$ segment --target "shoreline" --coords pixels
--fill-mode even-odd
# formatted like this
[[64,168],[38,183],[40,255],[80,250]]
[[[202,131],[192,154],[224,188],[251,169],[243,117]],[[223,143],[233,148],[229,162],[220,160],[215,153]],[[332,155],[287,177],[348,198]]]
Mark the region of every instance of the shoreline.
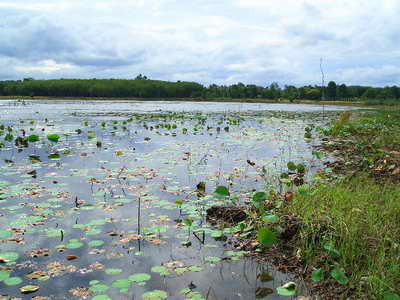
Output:
[[57,97],[37,96],[33,97],[25,96],[0,96],[0,100],[36,100],[40,101],[41,100],[64,101],[66,100],[71,101],[121,101],[152,102],[162,101],[171,102],[210,102],[233,103],[247,103],[270,104],[300,104],[323,105],[357,106],[371,106],[366,103],[357,101],[358,102],[350,101],[326,101],[304,100],[297,100],[293,101],[285,100],[278,101],[266,99],[255,99],[233,98],[215,98],[211,99],[195,98],[142,98],[132,97],[134,98],[124,97],[121,98],[117,97],[116,98],[110,97]]

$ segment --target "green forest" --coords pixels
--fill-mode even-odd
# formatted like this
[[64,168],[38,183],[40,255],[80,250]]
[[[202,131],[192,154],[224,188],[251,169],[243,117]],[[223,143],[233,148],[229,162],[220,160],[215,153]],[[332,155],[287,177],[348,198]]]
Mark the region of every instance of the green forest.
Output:
[[375,87],[340,84],[331,81],[325,86],[310,85],[299,87],[288,85],[281,87],[276,82],[263,86],[239,83],[227,86],[212,84],[207,86],[194,82],[179,81],[175,82],[148,79],[145,75],[139,75],[134,79],[130,80],[116,79],[68,79],[46,80],[35,80],[30,78],[14,81],[0,81],[0,96],[19,96],[72,97],[98,97],[119,98],[123,97],[152,98],[175,98],[230,99],[263,99],[276,100],[281,99],[292,100],[336,100],[353,101],[373,99],[386,100],[400,100],[400,86]]

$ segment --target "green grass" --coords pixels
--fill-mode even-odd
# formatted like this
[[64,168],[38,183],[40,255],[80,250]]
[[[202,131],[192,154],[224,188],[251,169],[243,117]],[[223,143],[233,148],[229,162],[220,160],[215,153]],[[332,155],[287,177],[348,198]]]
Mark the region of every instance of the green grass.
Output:
[[[382,299],[391,292],[400,295],[400,185],[398,185],[398,174],[394,175],[393,171],[400,168],[400,160],[397,154],[400,148],[400,110],[378,110],[353,114],[343,113],[331,128],[331,134],[339,143],[341,154],[355,171],[350,177],[346,177],[333,184],[319,184],[304,192],[296,194],[295,199],[285,208],[300,219],[301,224],[300,235],[296,242],[306,266],[324,269],[326,279],[333,280],[328,273],[337,266],[344,270],[350,282],[344,285],[344,297],[351,295],[352,299]],[[362,164],[367,160],[368,164]]]
[[[356,291],[356,295],[369,295],[371,299],[381,299],[390,292],[399,292],[400,284],[400,187],[392,184],[381,185],[368,178],[356,178],[331,185],[319,185],[303,195],[298,195],[287,209],[298,216],[303,224],[298,242],[306,264],[324,268],[327,270],[336,262],[343,267],[350,280],[349,287],[353,287]],[[324,247],[330,241],[340,253],[340,257],[332,257]]]

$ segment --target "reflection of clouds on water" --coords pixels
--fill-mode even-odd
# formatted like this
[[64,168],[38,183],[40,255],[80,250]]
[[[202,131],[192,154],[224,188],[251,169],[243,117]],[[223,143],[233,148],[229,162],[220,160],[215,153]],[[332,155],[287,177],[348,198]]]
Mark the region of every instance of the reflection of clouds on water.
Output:
[[[0,203],[0,213],[4,215],[0,220],[2,227],[7,229],[8,221],[19,218],[21,213],[29,215],[40,214],[42,210],[36,206],[46,204],[41,208],[49,210],[45,225],[36,226],[37,232],[24,234],[26,245],[17,246],[11,243],[2,244],[2,250],[21,252],[19,263],[25,261],[24,252],[46,247],[54,253],[48,257],[32,258],[37,264],[35,269],[47,271],[46,265],[57,261],[65,265],[73,265],[81,271],[63,275],[40,283],[42,295],[56,295],[53,299],[61,299],[71,288],[88,287],[90,280],[98,280],[110,286],[113,281],[137,273],[151,273],[152,279],[143,287],[133,286],[126,296],[111,288],[107,293],[118,299],[140,297],[144,291],[156,289],[168,291],[172,299],[184,299],[177,292],[193,283],[203,295],[209,294],[210,299],[254,299],[257,287],[276,288],[289,278],[266,265],[261,265],[252,260],[222,261],[213,266],[203,261],[207,256],[224,257],[224,244],[206,234],[205,244],[216,244],[217,248],[206,248],[193,234],[189,235],[192,245],[187,248],[180,244],[188,238],[187,229],[176,226],[175,220],[190,215],[196,225],[201,223],[199,213],[204,213],[204,204],[196,203],[195,189],[199,181],[206,181],[206,193],[212,192],[216,184],[232,183],[231,192],[238,194],[242,201],[249,195],[244,192],[254,189],[264,189],[266,183],[260,176],[257,167],[266,166],[271,180],[284,168],[289,160],[297,162],[312,161],[311,146],[319,141],[308,143],[304,141],[304,128],[310,122],[316,125],[327,123],[340,107],[329,107],[333,110],[323,119],[318,106],[220,103],[116,102],[29,101],[25,106],[7,106],[11,112],[2,121],[15,126],[14,132],[22,128],[29,132],[37,132],[42,140],[19,153],[14,146],[0,152],[0,178],[14,185],[26,180],[25,186],[32,187],[36,184],[47,189],[34,196],[15,197]],[[186,266],[203,266],[202,272],[187,272],[180,276],[173,274],[165,278],[151,271],[152,266],[159,266],[172,261],[180,261]],[[120,242],[124,237],[138,233],[138,199],[139,195],[141,199],[140,220],[141,234],[147,234],[160,242],[140,241],[135,240]],[[124,272],[114,277],[99,270],[89,272],[94,263],[101,263],[106,268],[121,268]],[[83,244],[82,248],[68,249],[60,254],[55,247],[72,239],[79,239]],[[180,111],[204,111],[208,114],[187,113],[178,117],[168,113],[159,114],[159,108]],[[260,283],[256,277],[264,268],[275,278],[274,282]],[[52,144],[45,139],[49,132],[70,135],[61,137],[61,143]],[[63,241],[58,237],[47,237],[43,229],[64,230]],[[122,113],[131,114],[138,111],[157,112],[137,115],[132,122],[120,123],[129,117],[118,116]],[[14,214],[4,208],[22,203],[29,203]],[[106,243],[97,250],[87,244],[92,240],[102,240]],[[182,216],[176,206],[175,200],[183,200],[186,205]],[[52,125],[44,134],[40,132],[46,117]],[[32,164],[27,155],[40,156],[42,163]],[[29,120],[33,118],[41,121],[34,124],[14,122],[21,119]],[[49,160],[48,155],[55,152],[60,153],[60,160]],[[16,288],[5,288],[5,292],[16,296]],[[65,256],[71,254],[78,256],[77,260],[67,261]],[[22,269],[15,273],[22,277],[31,270]],[[36,179],[30,178],[26,173],[36,169]],[[4,163],[5,158],[14,160],[14,166]],[[97,140],[103,141],[100,149],[96,145]],[[12,103],[0,101],[0,107]],[[255,167],[249,166],[248,160],[255,162]],[[220,113],[232,110],[240,113]],[[108,123],[103,128],[100,124],[104,121]],[[79,209],[73,210],[79,201]],[[140,249],[144,255],[136,255]],[[79,127],[81,134],[74,133]],[[40,110],[40,115],[31,113]]]

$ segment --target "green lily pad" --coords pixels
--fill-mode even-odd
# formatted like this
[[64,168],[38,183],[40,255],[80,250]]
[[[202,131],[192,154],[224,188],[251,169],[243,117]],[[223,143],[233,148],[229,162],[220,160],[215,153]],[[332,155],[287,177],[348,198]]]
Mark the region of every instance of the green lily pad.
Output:
[[0,253],[0,261],[8,262],[12,262],[17,260],[19,258],[19,254],[15,252],[2,252],[4,253]]
[[102,231],[102,230],[97,228],[93,228],[84,232],[86,233],[84,234],[89,235],[96,235],[101,233]]
[[96,296],[91,298],[91,300],[112,300],[112,298],[110,296],[106,295],[98,295]]
[[146,273],[137,273],[139,274],[134,274],[129,276],[128,278],[131,282],[135,282],[137,283],[147,281],[151,279],[151,275]]
[[117,275],[121,273],[122,271],[122,269],[114,268],[108,268],[110,269],[106,269],[105,272],[106,274],[111,275]]
[[163,276],[165,276],[169,275],[168,269],[166,267],[162,266],[155,266],[151,268],[151,272],[158,273]]
[[0,230],[0,239],[5,239],[11,236],[12,236],[11,232],[3,230]]
[[20,288],[20,292],[24,294],[28,294],[33,293],[39,290],[39,286],[35,285],[28,285],[24,286]]
[[8,286],[14,286],[18,285],[23,282],[21,278],[19,277],[10,277],[6,278],[3,282]]
[[164,291],[158,290],[152,290],[154,291],[147,292],[142,295],[143,298],[149,300],[161,300],[166,299],[168,298],[168,294]]
[[6,279],[10,277],[10,272],[2,271],[0,271],[0,282],[5,280]]
[[107,291],[110,288],[106,285],[102,284],[96,284],[92,285],[89,289],[94,293],[99,293]]
[[205,262],[216,263],[220,262],[221,260],[222,259],[218,257],[214,257],[208,256],[210,257],[205,257]]
[[35,142],[39,141],[39,136],[35,135],[32,135],[28,136],[27,140],[30,142]]
[[57,143],[59,141],[60,137],[58,134],[51,134],[47,135],[47,138],[49,141]]
[[76,239],[72,239],[70,240],[69,240],[67,244],[66,243],[65,248],[70,249],[77,249],[83,246],[84,244],[78,240]]
[[99,247],[103,245],[104,243],[104,241],[100,240],[93,240],[89,242],[88,245],[92,247]]
[[128,288],[131,286],[131,281],[128,279],[119,279],[114,281],[113,281],[112,285],[113,287],[121,289]]

